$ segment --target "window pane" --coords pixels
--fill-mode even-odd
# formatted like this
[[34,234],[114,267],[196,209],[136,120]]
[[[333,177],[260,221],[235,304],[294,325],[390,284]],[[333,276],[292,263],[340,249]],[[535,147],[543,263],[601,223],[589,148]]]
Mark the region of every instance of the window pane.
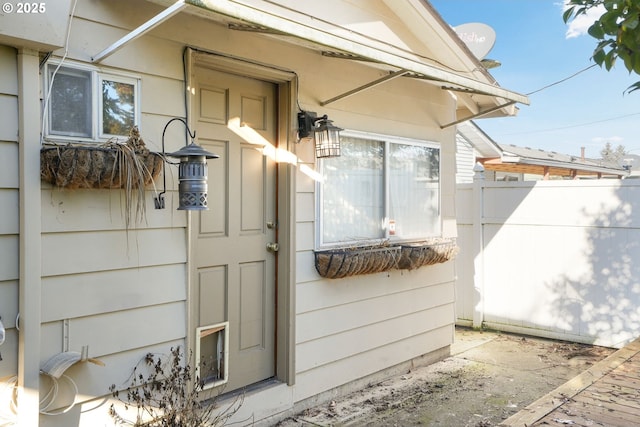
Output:
[[135,85],[130,83],[125,83],[107,80],[102,80],[102,133],[112,135],[129,135],[130,129],[134,126],[135,106]]
[[395,221],[395,236],[402,239],[413,238],[423,238],[440,234],[439,184],[439,149],[415,145],[390,144],[389,163],[389,221]]
[[384,146],[382,142],[345,137],[341,137],[341,157],[322,159],[322,170],[325,180],[322,185],[322,243],[333,243],[383,238],[384,196],[383,161]]
[[[55,77],[51,88],[50,103],[50,134],[88,137],[92,136],[92,128],[91,73],[87,71],[75,70],[61,67]],[[56,67],[49,67],[51,77]]]

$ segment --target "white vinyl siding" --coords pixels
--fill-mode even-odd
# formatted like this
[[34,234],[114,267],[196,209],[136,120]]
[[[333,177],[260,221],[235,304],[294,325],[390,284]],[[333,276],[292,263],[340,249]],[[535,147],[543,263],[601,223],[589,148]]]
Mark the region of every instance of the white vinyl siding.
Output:
[[[444,356],[453,336],[454,296],[453,278],[455,274],[452,263],[439,264],[410,271],[396,271],[331,280],[320,277],[315,269],[314,251],[317,247],[320,216],[319,193],[321,184],[301,172],[297,174],[296,215],[297,256],[296,261],[296,368],[295,401],[303,400],[342,384],[357,381],[380,370],[426,354],[425,361]],[[371,130],[367,135],[376,134],[405,143],[419,141],[418,146],[440,148],[439,217],[440,235],[451,237],[451,228],[440,225],[452,222],[454,194],[455,147],[453,130],[432,132],[415,106],[422,101],[416,99],[411,87],[394,86],[396,81],[353,97],[352,108],[362,113],[357,124]],[[427,89],[429,101],[420,108],[428,110],[439,104],[444,112],[450,105],[446,94],[420,86],[420,90]],[[300,143],[297,148],[297,154],[312,166],[324,167],[315,162],[312,144]],[[361,173],[371,179],[380,171],[369,162]],[[337,114],[327,113],[337,126],[348,127]],[[363,197],[355,188],[337,188],[345,194]],[[315,82],[324,78],[320,72],[308,77]],[[367,191],[380,191],[382,187],[368,185]],[[365,142],[373,151],[378,144]],[[358,209],[370,209],[363,201]],[[439,143],[424,144],[422,138]],[[377,109],[375,113],[368,108],[375,104]],[[365,114],[377,115],[369,121]],[[344,137],[354,136],[345,130]],[[405,136],[391,138],[389,134]],[[302,98],[303,104],[312,100]],[[331,173],[339,176],[337,169]]]
[[[186,288],[188,272],[187,215],[177,210],[177,172],[167,173],[167,209],[153,210],[151,189],[146,192],[146,220],[126,230],[121,190],[63,190],[42,184],[42,296],[41,361],[67,349],[76,352],[87,346],[89,356],[106,362],[104,367],[82,362],[66,371],[78,385],[77,408],[61,417],[42,417],[45,427],[106,425],[112,422],[100,397],[109,396],[109,385],[126,387],[133,368],[146,353],[166,353],[171,346],[184,345],[187,331]],[[184,45],[250,59],[253,64],[272,64],[281,69],[294,70],[300,79],[299,104],[329,115],[340,126],[440,143],[440,209],[445,237],[455,229],[445,223],[454,223],[454,163],[453,132],[439,129],[438,124],[450,122],[456,105],[451,95],[437,87],[412,79],[397,79],[326,107],[317,106],[317,101],[328,97],[328,88],[337,93],[379,78],[379,71],[355,62],[322,57],[316,51],[272,39],[256,33],[229,30],[226,26],[186,13],[177,14],[147,35],[135,39],[100,64],[88,64],[89,58],[141,24],[141,17],[153,16],[160,8],[149,3],[114,0],[107,2],[79,2],[73,20],[67,65],[84,63],[86,69],[109,75],[139,78],[139,124],[143,141],[151,151],[161,151],[162,131],[169,118],[185,116]],[[316,235],[316,192],[314,180],[300,171],[302,165],[316,170],[312,144],[292,144],[288,148],[298,157],[298,164],[280,163],[282,181],[288,180],[288,170],[297,176],[289,184],[295,192],[280,215],[291,215],[296,230],[288,230],[295,239],[295,263],[288,267],[295,281],[287,298],[294,299],[295,318],[278,318],[279,323],[288,324],[296,342],[292,352],[277,357],[295,360],[296,374],[281,401],[271,388],[258,391],[261,411],[245,403],[244,411],[265,417],[290,408],[292,404],[427,354],[446,351],[453,335],[453,265],[449,263],[410,271],[350,278],[332,282],[317,276],[313,259]],[[18,204],[17,89],[4,89],[5,85],[18,85],[13,78],[0,81],[0,118],[12,126],[0,126],[0,191],[10,203],[0,203],[3,222],[0,229],[0,313],[11,334],[1,348],[3,359],[0,374],[13,375],[16,371],[17,339],[12,323],[17,313],[18,245]],[[383,1],[362,7],[341,1],[337,11],[372,21],[386,20],[389,12]],[[184,130],[178,126],[167,129],[166,152],[173,152],[184,145]],[[413,44],[418,43],[400,21],[389,24]],[[0,67],[4,74],[5,57],[11,59],[16,50],[7,49],[10,55],[1,54]],[[99,137],[101,127],[94,115],[92,135]],[[59,60],[63,50],[56,50],[53,60]]]
[[473,182],[474,173],[473,169],[475,165],[475,154],[474,149],[470,142],[465,139],[460,133],[456,133],[456,183],[469,183]]
[[[93,397],[108,395],[110,384],[125,388],[133,368],[146,353],[163,354],[171,347],[184,346],[187,326],[186,297],[187,265],[186,216],[177,211],[177,173],[167,172],[166,210],[153,209],[153,190],[145,191],[146,211],[144,220],[134,224],[127,230],[124,214],[124,190],[63,190],[42,183],[42,301],[42,333],[41,356],[42,362],[62,351],[78,351],[87,346],[89,357],[100,359],[106,365],[79,364],[66,371],[79,386],[78,408]],[[173,74],[170,66],[153,67],[147,72],[136,67],[129,55],[122,58],[127,63],[124,68],[96,67],[68,59],[63,65],[75,70],[86,71],[92,74],[92,101],[91,131],[89,137],[55,135],[52,140],[96,142],[110,139],[114,135],[104,128],[105,120],[98,113],[97,106],[104,101],[102,87],[104,82],[123,83],[125,92],[133,86],[135,101],[133,109],[142,139],[149,150],[160,152],[162,128],[171,117],[184,117],[183,85],[180,67]],[[74,20],[74,30],[92,39],[92,34],[101,34],[105,27],[90,16],[96,9],[86,6]],[[164,64],[179,62],[183,52],[179,46],[173,49],[166,47],[149,56]],[[184,145],[183,130],[177,127],[167,130],[166,150],[172,152]],[[105,410],[87,411],[78,425],[97,425],[88,419],[96,416],[101,425],[110,421]],[[132,98],[111,92],[111,98],[130,116]],[[52,425],[66,425],[67,420],[59,417],[47,421]],[[116,131],[119,142],[126,138],[123,131]],[[103,42],[92,41],[92,49],[99,49]]]

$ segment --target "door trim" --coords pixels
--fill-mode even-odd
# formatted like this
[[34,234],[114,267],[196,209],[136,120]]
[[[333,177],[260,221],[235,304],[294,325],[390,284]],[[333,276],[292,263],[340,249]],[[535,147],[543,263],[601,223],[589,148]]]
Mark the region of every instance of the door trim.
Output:
[[[291,385],[295,384],[295,202],[296,166],[283,162],[276,164],[276,210],[278,219],[277,240],[280,246],[277,259],[276,304],[275,371],[277,380]],[[192,71],[195,65],[224,72],[271,82],[277,85],[277,130],[276,143],[278,148],[293,152],[297,132],[296,119],[297,77],[294,72],[218,53],[187,48],[185,52],[185,96],[190,96],[194,84]],[[196,297],[191,294],[191,283],[194,278],[194,265],[191,261],[194,243],[191,238],[192,228],[192,215],[188,212],[186,233],[188,241],[187,262],[187,322],[186,345],[188,349],[195,349],[195,340],[196,320],[192,314],[197,303]],[[194,97],[192,95],[186,102],[188,125],[193,129],[192,104]]]

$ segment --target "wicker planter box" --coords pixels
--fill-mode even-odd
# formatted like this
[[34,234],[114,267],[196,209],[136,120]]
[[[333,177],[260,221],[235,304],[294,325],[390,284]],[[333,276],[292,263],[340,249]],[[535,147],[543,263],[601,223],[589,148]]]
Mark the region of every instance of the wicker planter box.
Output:
[[412,270],[427,265],[442,263],[454,258],[457,254],[459,250],[455,239],[433,239],[428,241],[419,243],[402,245],[400,258],[398,262],[397,268]]
[[137,133],[133,133],[125,143],[109,142],[103,144],[87,145],[70,144],[62,146],[45,147],[41,149],[40,158],[41,162],[40,169],[42,180],[56,186],[69,189],[78,189],[82,188],[95,189],[143,188],[153,182],[158,176],[162,170],[163,162],[161,155],[149,151]]
[[369,274],[387,271],[395,268],[400,257],[400,247],[391,246],[387,247],[355,248],[321,251],[315,251],[315,266],[317,271],[322,277],[334,279],[357,275]]

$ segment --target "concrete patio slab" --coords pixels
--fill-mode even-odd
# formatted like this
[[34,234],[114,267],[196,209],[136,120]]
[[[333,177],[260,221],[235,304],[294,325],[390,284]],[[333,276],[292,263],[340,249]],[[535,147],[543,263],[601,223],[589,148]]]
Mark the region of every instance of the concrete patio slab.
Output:
[[338,396],[331,401],[308,409],[279,423],[279,427],[304,426],[426,426],[477,427],[496,426],[543,396],[592,367],[615,351],[613,349],[497,332],[457,328],[454,343],[451,347],[451,356],[431,365],[417,368],[344,396]]

